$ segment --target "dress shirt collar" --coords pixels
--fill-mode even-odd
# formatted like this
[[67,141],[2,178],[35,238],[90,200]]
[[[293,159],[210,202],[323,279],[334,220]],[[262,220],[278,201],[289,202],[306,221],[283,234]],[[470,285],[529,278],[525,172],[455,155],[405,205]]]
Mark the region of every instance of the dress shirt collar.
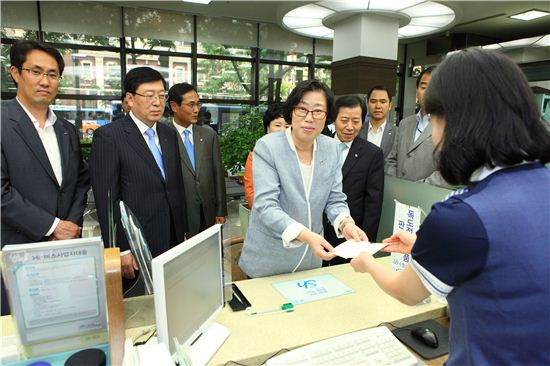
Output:
[[[147,125],[135,116],[131,110],[129,114],[133,121],[135,123],[139,130],[142,135],[145,135],[146,130],[150,129],[149,128]],[[156,126],[157,128],[157,123],[156,121],[152,127],[151,127],[155,132],[155,136],[158,136],[157,131]]]
[[[388,120],[384,120],[383,124],[381,124],[379,128],[379,132],[384,132],[387,121]],[[368,132],[372,132],[376,133],[378,132],[374,132],[372,125],[369,119],[368,124]]]
[[193,136],[193,125],[192,123],[186,128],[174,122],[173,124],[180,135],[183,135],[186,129],[190,131],[190,135]]
[[342,142],[338,137],[336,133],[334,137],[335,139],[339,144],[342,143],[346,145],[348,149],[351,148],[351,147],[353,140],[348,142]]
[[429,123],[429,116],[430,115],[426,114],[422,117],[421,112],[420,110],[416,115],[417,127],[418,131],[419,129],[422,133]]
[[[296,148],[292,139],[291,133],[292,127],[288,128],[286,128],[284,133],[285,133],[287,140],[292,150],[296,152]],[[315,154],[317,147],[317,142],[316,144],[317,137],[314,141],[313,150],[313,154]]]
[[[28,116],[36,128],[39,128],[39,123],[37,118],[22,104],[20,100],[16,97],[16,99],[19,104]],[[56,122],[57,118],[57,117],[53,112],[49,106],[45,127],[44,128],[51,126]]]

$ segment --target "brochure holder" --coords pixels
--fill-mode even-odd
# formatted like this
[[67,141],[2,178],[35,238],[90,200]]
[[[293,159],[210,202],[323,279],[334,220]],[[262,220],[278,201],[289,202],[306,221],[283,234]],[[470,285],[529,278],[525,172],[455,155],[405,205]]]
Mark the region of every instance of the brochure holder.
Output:
[[3,246],[2,267],[8,293],[8,297],[25,357],[33,357],[104,344],[108,342],[103,242],[99,236],[91,238],[10,245]]

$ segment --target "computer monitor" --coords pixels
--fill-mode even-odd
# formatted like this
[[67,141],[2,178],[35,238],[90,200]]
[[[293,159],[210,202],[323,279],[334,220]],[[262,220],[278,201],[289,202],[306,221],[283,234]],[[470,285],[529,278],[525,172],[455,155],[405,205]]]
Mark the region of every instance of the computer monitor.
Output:
[[191,360],[193,365],[205,364],[222,344],[229,334],[229,329],[213,322],[215,317],[224,305],[224,286],[222,256],[222,242],[221,225],[217,224],[207,229],[157,257],[152,260],[152,265],[155,311],[158,339],[166,345],[172,355],[176,352],[174,337],[181,344],[188,347]]

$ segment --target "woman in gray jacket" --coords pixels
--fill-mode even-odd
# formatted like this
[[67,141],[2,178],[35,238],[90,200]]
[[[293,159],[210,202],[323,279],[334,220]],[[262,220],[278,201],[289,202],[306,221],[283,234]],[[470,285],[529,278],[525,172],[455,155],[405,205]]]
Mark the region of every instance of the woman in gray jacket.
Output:
[[321,134],[327,120],[332,121],[334,112],[332,92],[326,85],[316,80],[301,81],[290,94],[285,107],[285,119],[291,120],[291,127],[285,131],[266,135],[259,140],[254,148],[253,169],[255,200],[239,264],[243,271],[250,277],[261,277],[321,267],[322,260],[332,260],[334,248],[323,238],[322,213],[326,213],[338,237],[359,240],[368,240],[364,232],[356,226],[350,215],[345,195],[342,191],[341,152],[335,140]]

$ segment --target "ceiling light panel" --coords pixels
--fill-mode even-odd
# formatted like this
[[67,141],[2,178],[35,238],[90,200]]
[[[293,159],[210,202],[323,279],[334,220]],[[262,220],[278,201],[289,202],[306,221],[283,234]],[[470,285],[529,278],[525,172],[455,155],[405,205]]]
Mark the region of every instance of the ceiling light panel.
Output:
[[403,9],[402,12],[412,17],[435,16],[440,15],[444,15],[455,14],[449,7],[433,2],[429,1],[414,6],[409,8]]
[[320,19],[326,18],[325,17],[334,13],[332,10],[313,4],[303,6],[299,7],[287,13],[285,17],[289,16],[292,17],[313,18]]
[[535,19],[549,15],[550,15],[550,13],[542,11],[536,10],[532,10],[530,11],[510,16],[510,18],[526,21],[534,20]]
[[426,2],[424,0],[369,0],[369,10],[376,10],[397,11],[411,7],[418,4]]
[[333,10],[338,12],[358,10],[366,10],[369,4],[369,0],[349,0],[347,1],[323,1],[322,6]]
[[399,28],[398,32],[398,36],[401,37],[411,37],[418,36],[430,33],[438,30],[440,28],[436,27],[416,26],[412,25],[408,25],[403,27]]
[[212,1],[210,0],[181,0],[184,2],[194,3],[203,4],[208,4]]
[[312,37],[324,38],[333,37],[334,31],[326,27],[322,26],[318,27],[298,28],[294,30],[298,32]]
[[424,26],[443,27],[451,23],[454,20],[455,16],[454,14],[452,15],[432,16],[424,17],[420,17],[412,18],[409,25]]
[[293,28],[310,27],[317,26],[322,26],[322,20],[320,19],[314,18],[308,19],[310,18],[294,17],[290,17],[286,16],[283,20],[284,24],[288,27]]

